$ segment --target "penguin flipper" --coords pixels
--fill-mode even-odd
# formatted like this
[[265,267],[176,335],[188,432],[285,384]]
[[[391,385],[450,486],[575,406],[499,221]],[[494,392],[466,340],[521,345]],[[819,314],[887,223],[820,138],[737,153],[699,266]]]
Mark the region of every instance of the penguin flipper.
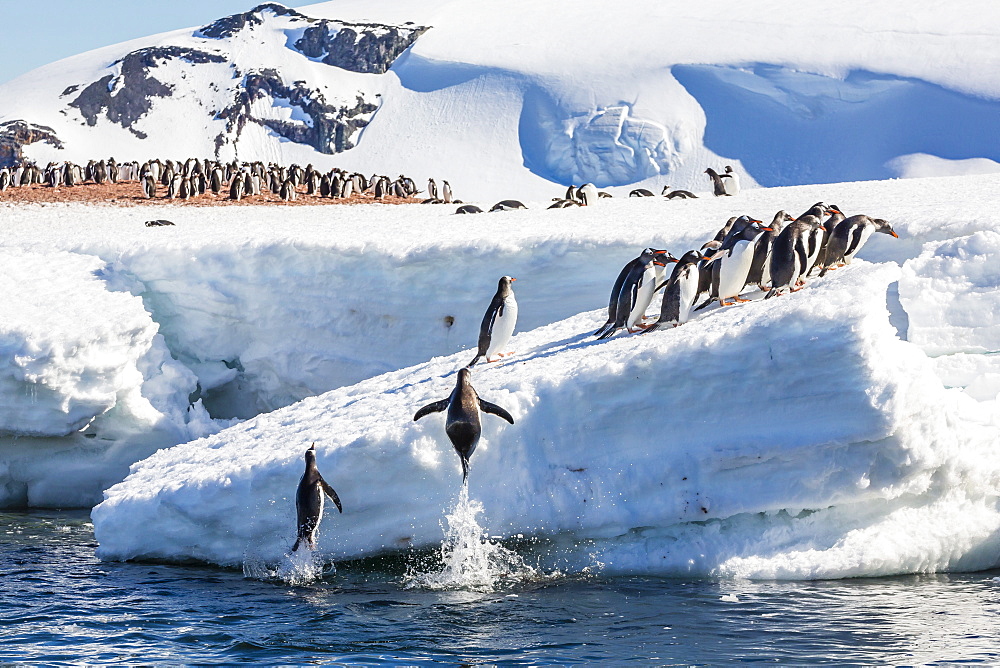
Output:
[[610,319],[602,325],[598,330],[593,333],[593,336],[599,336],[607,331],[611,327],[613,326],[613,319]]
[[513,418],[504,408],[480,398],[479,401],[480,408],[483,412],[495,415],[505,420],[511,424],[515,424]]
[[470,368],[476,364],[483,357],[483,353],[478,353],[473,359],[467,366],[467,368]]
[[649,333],[658,329],[661,323],[658,321],[648,326],[644,331],[640,332],[640,335]]
[[302,541],[302,537],[298,537],[292,549],[292,552],[296,552],[300,546]]
[[778,292],[778,288],[772,288],[764,298],[764,299],[768,299],[779,294]]
[[598,338],[599,340],[603,340],[611,337],[621,329],[621,327],[612,327],[606,331],[600,336]]
[[698,311],[701,310],[709,305],[713,300],[711,296],[707,299],[700,305],[695,308],[694,311]]
[[429,414],[443,411],[448,407],[449,399],[444,399],[439,401],[434,402],[423,407],[417,411],[413,418],[414,422]]
[[320,475],[319,481],[325,494],[334,502],[340,513],[343,513],[342,504],[339,497],[334,489]]

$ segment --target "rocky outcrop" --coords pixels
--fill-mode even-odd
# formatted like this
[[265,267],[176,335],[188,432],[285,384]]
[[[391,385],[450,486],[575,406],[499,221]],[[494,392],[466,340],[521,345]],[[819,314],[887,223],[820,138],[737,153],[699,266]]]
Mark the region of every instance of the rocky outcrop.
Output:
[[42,140],[60,149],[64,146],[52,128],[34,124],[21,120],[12,120],[0,124],[0,167],[6,167],[23,163],[25,159],[22,151],[22,147]]
[[380,74],[385,73],[396,59],[428,28],[420,26],[406,27],[377,24],[351,24],[322,20],[317,24],[307,28],[300,39],[295,42],[295,48],[310,58],[320,59],[323,63],[355,72]]
[[249,26],[261,25],[264,20],[262,15],[265,11],[270,12],[278,16],[290,16],[308,21],[309,18],[294,10],[277,3],[263,3],[246,12],[225,17],[218,20],[200,29],[197,34],[204,37],[215,39],[220,39],[232,36]]
[[[129,130],[140,138],[146,138],[145,134],[132,127],[133,123],[151,110],[155,98],[169,97],[172,93],[172,88],[153,77],[150,71],[177,57],[194,64],[213,62],[222,64],[227,60],[220,55],[189,48],[169,46],[165,47],[150,47],[134,51],[112,64],[119,67],[118,75],[110,74],[86,86],[69,105],[80,110],[88,125],[94,126],[101,115]],[[77,91],[78,86],[71,86],[63,92],[63,97]]]
[[[353,147],[351,137],[359,129],[367,125],[371,114],[377,110],[378,106],[365,100],[362,95],[356,95],[356,104],[352,107],[330,105],[318,90],[309,88],[299,81],[288,87],[277,71],[270,69],[247,74],[239,86],[233,104],[219,112],[219,117],[227,119],[226,134],[234,139],[239,137],[247,123],[255,123],[267,127],[280,136],[295,142],[309,145],[319,152],[329,154],[340,152]],[[312,123],[260,118],[252,113],[252,102],[265,96],[286,101],[290,106],[297,107]],[[220,136],[215,143],[219,147],[227,140]]]

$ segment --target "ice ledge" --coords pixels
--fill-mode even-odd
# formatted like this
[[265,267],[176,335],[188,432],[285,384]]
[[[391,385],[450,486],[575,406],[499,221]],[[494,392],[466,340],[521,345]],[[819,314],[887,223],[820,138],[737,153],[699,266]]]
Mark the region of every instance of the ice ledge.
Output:
[[[571,535],[574,543],[610,546],[637,528],[686,536],[681,542],[629,541],[628,556],[604,563],[614,571],[743,573],[731,560],[768,559],[807,546],[823,553],[855,529],[907,507],[918,511],[958,486],[974,495],[995,485],[996,471],[979,458],[995,430],[965,422],[960,415],[964,395],[943,389],[920,349],[895,337],[885,306],[886,287],[900,277],[898,266],[861,264],[843,270],[795,295],[718,310],[675,330],[596,342],[588,335],[603,319],[600,312],[587,313],[514,337],[517,356],[502,364],[477,368],[473,380],[481,395],[509,409],[516,424],[485,419],[483,441],[472,460],[471,495],[484,503],[490,535]],[[466,352],[344,387],[239,425],[214,436],[162,451],[133,466],[130,477],[108,490],[93,515],[101,559],[192,559],[234,567],[248,557],[277,560],[294,539],[294,496],[304,450],[316,440],[321,470],[342,496],[345,513],[325,519],[318,549],[337,560],[435,543],[440,539],[439,519],[460,485],[458,461],[445,438],[440,418],[411,422],[415,408],[448,395]],[[794,540],[768,519],[784,508],[842,508],[838,521],[803,523]],[[698,546],[718,531],[718,521],[758,514],[761,522],[737,522],[723,549],[705,552]],[[814,559],[812,570],[798,569],[802,577],[823,576],[823,559]],[[684,556],[693,551],[702,555],[696,564]],[[766,537],[774,527],[784,542]]]

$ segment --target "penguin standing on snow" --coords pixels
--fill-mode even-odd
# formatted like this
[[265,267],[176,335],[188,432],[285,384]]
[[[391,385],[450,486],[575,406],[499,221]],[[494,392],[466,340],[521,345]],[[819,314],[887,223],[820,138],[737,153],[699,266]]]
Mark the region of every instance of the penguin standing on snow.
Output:
[[498,288],[485,314],[481,324],[477,354],[468,366],[473,366],[485,355],[487,362],[497,361],[492,358],[496,355],[498,359],[507,353],[502,352],[507,345],[515,328],[518,311],[517,303],[511,285],[516,279],[509,276],[502,276],[498,283]]
[[438,199],[438,191],[437,186],[433,178],[429,178],[428,181],[428,187],[427,189],[429,199]]
[[476,447],[481,435],[481,422],[480,411],[495,415],[513,424],[513,417],[503,408],[480,398],[471,384],[471,368],[466,367],[459,369],[456,386],[449,398],[428,404],[417,411],[412,420],[416,421],[431,413],[447,410],[445,430],[461,461],[463,473],[463,484],[467,484],[470,458]]
[[713,169],[709,167],[703,172],[707,174],[713,183],[713,194],[716,196],[722,196],[727,195],[723,181],[719,174]]
[[596,187],[591,183],[586,183],[577,188],[577,195],[584,206],[592,206],[597,203],[598,197],[598,193]]
[[775,215],[766,232],[757,239],[754,257],[747,278],[747,285],[755,284],[762,290],[766,290],[771,281],[769,263],[771,251],[774,240],[782,230],[785,223],[793,221],[792,216],[783,210],[779,210]]
[[694,304],[699,292],[700,276],[699,263],[708,258],[700,251],[692,250],[681,257],[675,266],[664,290],[659,320],[648,328],[643,334],[656,330],[662,325],[671,324],[676,327],[688,321],[692,312]]
[[635,262],[630,264],[630,268],[621,285],[615,310],[615,321],[613,326],[602,333],[598,339],[608,339],[624,327],[630,332],[643,328],[641,321],[648,306],[652,299],[656,287],[656,266],[664,266],[667,261],[678,261],[665,251],[657,251],[647,247]]
[[442,183],[442,199],[444,203],[452,203],[453,199],[453,193],[449,183],[446,179]]
[[628,262],[621,270],[614,284],[609,298],[608,313],[608,317],[606,321],[593,335],[599,337],[607,332],[616,326],[618,302],[621,294],[622,288],[634,267],[643,260],[644,255],[648,252],[654,254],[667,254],[665,250],[659,250],[646,248],[640,256]]
[[823,227],[825,231],[822,234],[822,239],[818,253],[815,260],[811,265],[806,273],[807,276],[812,274],[814,269],[822,269],[827,265],[826,260],[829,243],[833,233],[838,225],[846,218],[836,205],[830,205],[827,207],[830,214],[829,218],[823,222]]
[[836,269],[835,265],[844,265],[849,264],[874,232],[880,232],[898,239],[898,234],[894,231],[889,223],[883,219],[873,219],[866,215],[856,215],[848,218],[839,223],[831,235],[826,257],[826,264],[819,276],[824,276],[827,270]]
[[712,299],[718,299],[721,306],[726,306],[729,299],[739,302],[749,301],[738,297],[745,287],[756,249],[756,243],[760,235],[771,228],[762,228],[760,221],[745,215],[739,217],[733,224],[729,232],[716,252],[705,263],[712,273],[711,294],[708,300],[697,308],[701,309],[708,305]]
[[323,515],[324,503],[324,496],[329,496],[341,513],[343,512],[341,502],[335,490],[327,483],[319,472],[316,463],[315,442],[305,453],[305,471],[299,483],[296,494],[297,530],[297,539],[292,549],[294,553],[304,542],[309,549],[315,548],[315,535]]
[[813,215],[803,215],[784,228],[773,242],[770,261],[771,289],[765,297],[765,300],[781,294],[783,289],[789,288],[791,292],[797,292],[799,280],[808,267],[808,251],[809,238],[816,229],[822,227],[820,219]]
[[731,166],[727,165],[723,174],[719,175],[722,180],[724,189],[726,195],[733,196],[740,194],[740,183],[738,174],[734,172]]

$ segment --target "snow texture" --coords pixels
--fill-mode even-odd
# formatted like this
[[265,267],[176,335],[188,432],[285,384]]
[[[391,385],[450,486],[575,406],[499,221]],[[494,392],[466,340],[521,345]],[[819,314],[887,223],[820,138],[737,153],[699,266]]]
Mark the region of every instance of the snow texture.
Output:
[[[78,206],[8,207],[7,255],[46,255],[67,266],[62,292],[131,303],[138,323],[144,311],[159,330],[178,384],[157,403],[182,414],[192,400],[200,417],[187,422],[209,434],[235,417],[250,418],[198,441],[198,433],[176,433],[171,447],[138,462],[92,514],[103,559],[195,559],[226,565],[279,559],[294,539],[294,491],[308,444],[317,441],[320,469],[341,495],[346,513],[325,518],[318,551],[336,559],[437,544],[442,514],[454,501],[462,475],[438,414],[413,424],[415,409],[450,394],[455,370],[472,359],[480,320],[500,275],[514,275],[520,318],[509,360],[477,367],[472,378],[480,395],[512,412],[514,426],[486,415],[483,440],[472,459],[471,497],[482,503],[489,536],[532,536],[548,565],[562,569],[802,578],[985,568],[998,563],[995,443],[1000,376],[990,315],[996,289],[987,258],[999,243],[987,205],[1000,194],[1000,177],[986,175],[759,189],[735,197],[682,200],[614,198],[583,209],[552,210],[530,200],[528,210],[467,217],[441,206],[299,208],[293,220],[277,207],[143,211]],[[603,321],[607,292],[620,267],[647,244],[680,254],[710,238],[725,219],[742,212],[767,220],[780,208],[799,213],[820,199],[890,220],[901,238],[874,235],[857,261],[789,296],[704,312],[680,328],[598,342],[588,335]],[[150,452],[124,450],[112,409],[86,429],[125,466]],[[66,471],[81,446],[37,459],[48,472]],[[44,476],[10,467],[7,484],[47,490]],[[97,494],[92,480],[69,477],[62,492],[71,499]],[[18,453],[48,441],[23,434],[10,442]],[[146,214],[174,219],[174,228],[144,228]],[[57,396],[38,392],[40,412],[51,410]],[[120,317],[115,338],[127,337],[129,318]],[[145,396],[153,396],[156,382],[139,382]],[[200,414],[199,393],[215,420]],[[78,391],[68,380],[59,397]],[[11,285],[33,285],[12,275]]]

